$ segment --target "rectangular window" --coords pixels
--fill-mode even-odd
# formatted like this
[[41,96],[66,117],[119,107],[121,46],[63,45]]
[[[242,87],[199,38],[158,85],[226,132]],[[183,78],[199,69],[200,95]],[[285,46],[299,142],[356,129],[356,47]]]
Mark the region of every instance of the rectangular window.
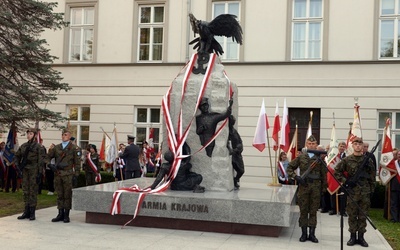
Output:
[[69,121],[67,126],[71,130],[72,136],[76,138],[77,145],[81,147],[82,148],[86,148],[86,147],[89,143],[90,120],[90,106],[89,106],[68,105],[67,110]]
[[[232,42],[232,38],[228,38],[224,36],[215,36],[215,38],[218,42],[222,46],[224,53],[220,58],[224,61],[235,61],[239,60],[239,51],[240,45],[233,41]],[[232,14],[236,16],[238,21],[240,22],[240,2],[236,1],[230,1],[222,2],[218,1],[213,3],[213,18],[214,18],[222,14]]]
[[139,6],[139,31],[138,35],[139,39],[138,44],[138,61],[162,61],[163,48],[164,38],[164,6],[160,5],[149,6]]
[[[378,111],[378,130],[377,128],[378,139],[382,139],[384,130],[386,123],[387,118],[391,118],[391,126],[390,124],[391,135],[392,147],[395,148],[400,148],[400,110],[395,110],[393,111]],[[382,144],[381,142],[378,149],[377,148],[378,156],[377,161],[379,161],[381,156]]]
[[78,7],[76,8],[71,8],[70,12],[69,43],[69,50],[68,57],[69,62],[92,62],[93,58],[94,27],[94,16],[95,14],[94,7]]
[[322,60],[322,40],[323,18],[323,0],[293,0],[292,36],[292,60]]
[[141,146],[143,141],[149,141],[150,129],[154,128],[153,135],[154,135],[153,140],[155,151],[156,152],[158,151],[160,142],[161,114],[161,109],[158,107],[139,107],[135,109],[135,126],[136,144]]
[[399,26],[400,18],[400,0],[381,0],[380,11],[380,37],[379,41],[380,55],[379,55],[381,59],[385,59],[400,58],[400,48],[399,50],[400,42],[399,43],[400,35],[400,24]]

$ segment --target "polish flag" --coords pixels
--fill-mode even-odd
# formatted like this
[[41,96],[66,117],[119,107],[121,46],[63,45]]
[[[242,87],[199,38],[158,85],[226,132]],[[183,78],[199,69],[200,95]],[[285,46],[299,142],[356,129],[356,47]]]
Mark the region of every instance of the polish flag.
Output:
[[382,183],[386,185],[394,175],[394,174],[391,173],[397,173],[396,177],[400,182],[400,175],[396,172],[398,172],[396,167],[395,160],[393,153],[391,138],[390,122],[390,118],[389,117],[386,121],[386,125],[384,131],[382,149],[381,155],[380,166],[381,167],[379,173]]
[[277,151],[279,147],[278,134],[280,130],[280,125],[279,114],[278,103],[276,103],[276,108],[275,112],[274,125],[273,129],[272,138],[274,142],[273,143],[273,150],[276,151]]
[[286,105],[286,97],[284,100],[284,104],[282,122],[281,132],[280,141],[280,148],[285,152],[287,152],[289,148],[289,138],[290,128],[288,120],[288,109]]
[[252,145],[261,152],[265,149],[267,141],[267,129],[269,129],[269,125],[268,120],[265,109],[264,99],[263,99],[257,124],[257,125]]

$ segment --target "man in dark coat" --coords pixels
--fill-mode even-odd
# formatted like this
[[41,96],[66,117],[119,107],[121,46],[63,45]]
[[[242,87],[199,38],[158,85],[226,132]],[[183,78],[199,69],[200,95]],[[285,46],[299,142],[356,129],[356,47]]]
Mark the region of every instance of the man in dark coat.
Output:
[[130,135],[127,136],[128,140],[128,144],[129,144],[125,149],[123,153],[120,157],[121,158],[125,161],[125,179],[138,178],[141,176],[141,170],[139,162],[139,158],[140,150],[138,146],[134,144],[135,137]]

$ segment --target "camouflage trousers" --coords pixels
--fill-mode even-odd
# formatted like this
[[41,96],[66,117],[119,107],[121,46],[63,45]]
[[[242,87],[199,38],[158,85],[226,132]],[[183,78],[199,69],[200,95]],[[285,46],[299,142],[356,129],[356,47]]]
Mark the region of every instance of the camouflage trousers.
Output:
[[[368,211],[370,206],[370,195],[367,193],[356,192],[352,192],[350,193],[351,197],[352,198],[348,197],[346,210],[348,214],[348,218],[349,230],[350,233],[360,232],[361,233],[365,233],[367,224],[366,219],[366,215],[368,215]],[[361,209],[364,213],[360,212]]]
[[38,174],[38,170],[37,168],[31,169],[24,168],[23,171],[22,185],[23,195],[23,199],[26,207],[27,206],[35,206],[37,205],[38,185],[36,181],[37,176]]
[[321,189],[321,181],[314,181],[314,183],[309,183],[305,185],[299,185],[297,197],[300,210],[299,225],[301,227],[316,227],[317,223],[317,211],[320,205]]
[[73,174],[60,176],[61,175],[55,174],[54,182],[55,186],[55,190],[57,193],[57,208],[60,209],[71,209],[72,205],[72,182]]

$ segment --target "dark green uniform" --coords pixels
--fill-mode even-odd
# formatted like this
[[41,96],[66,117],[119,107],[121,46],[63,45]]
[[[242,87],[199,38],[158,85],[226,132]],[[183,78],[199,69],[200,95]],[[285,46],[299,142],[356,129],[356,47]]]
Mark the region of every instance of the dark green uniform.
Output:
[[[320,199],[322,192],[326,191],[327,186],[326,175],[326,168],[320,161],[313,169],[305,180],[305,184],[299,185],[298,189],[297,198],[300,210],[299,227],[306,227],[315,228],[317,224],[317,218],[316,214],[318,209],[320,205]],[[313,162],[317,160],[317,156],[313,155],[311,159],[308,154],[302,154],[289,163],[287,170],[288,176],[293,179],[297,176],[295,171],[298,167],[300,170],[300,176],[306,171]]]
[[62,209],[70,210],[72,203],[72,181],[74,174],[77,178],[79,176],[80,168],[81,156],[81,152],[80,148],[70,142],[63,150],[62,144],[58,144],[52,149],[50,149],[47,156],[49,161],[54,158],[59,167],[55,174],[54,183],[55,181],[55,190],[58,196],[57,199],[57,206],[59,210]]
[[[365,215],[367,215],[370,205],[370,194],[374,191],[375,185],[375,169],[371,158],[364,168],[364,170],[361,175],[354,188],[348,188],[348,193],[352,197],[347,199],[347,208],[349,228],[349,233],[365,233],[367,224]],[[366,155],[354,156],[356,155],[351,155],[341,160],[335,168],[335,177],[341,182],[345,184],[346,180],[353,177],[363,161]],[[360,212],[360,208],[364,213],[364,214]]]
[[[22,161],[26,163],[22,171],[22,183],[23,195],[25,206],[36,207],[37,203],[38,185],[37,179],[41,177],[43,170],[43,152],[39,143],[33,141],[29,141],[21,145],[17,151],[15,155],[14,162],[21,167]],[[22,159],[26,156],[26,160]]]

